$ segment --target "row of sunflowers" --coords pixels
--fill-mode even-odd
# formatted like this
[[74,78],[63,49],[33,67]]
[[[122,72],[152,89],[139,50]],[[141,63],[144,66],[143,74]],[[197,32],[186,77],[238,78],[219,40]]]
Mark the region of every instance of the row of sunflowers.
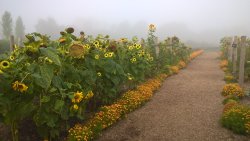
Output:
[[244,90],[237,82],[236,78],[235,78],[230,70],[230,62],[228,62],[228,60],[223,57],[223,52],[220,64],[220,67],[225,73],[224,79],[226,83],[223,88],[221,93],[224,98],[223,102],[224,106],[223,112],[220,121],[223,127],[227,128],[238,134],[249,135],[250,133],[250,106],[241,101],[246,95]]
[[[100,133],[103,130],[115,123],[119,120],[123,118],[125,115],[141,106],[146,102],[152,98],[154,91],[156,91],[160,87],[163,80],[168,77],[172,74],[176,74],[180,71],[178,70],[185,68],[186,64],[182,61],[181,61],[175,66],[170,67],[177,69],[172,72],[172,73],[168,75],[164,73],[157,75],[154,79],[150,79],[136,87],[136,89],[128,91],[129,92],[124,93],[122,97],[120,98],[113,104],[109,106],[105,106],[101,107],[99,111],[92,117],[86,122],[83,124],[77,124],[72,128],[68,130],[69,134],[67,139],[70,141],[88,141],[93,139],[97,137]],[[191,53],[190,58],[194,59],[198,56],[204,52],[202,50],[198,50]]]
[[[61,36],[58,40],[51,40],[50,37],[36,33],[27,34],[26,39],[22,47],[15,46],[13,51],[9,53],[0,55],[0,122],[10,127],[13,141],[19,140],[20,124],[27,120],[34,125],[40,137],[45,139],[52,140],[58,139],[60,133],[67,131],[72,123],[76,121],[84,121],[92,113],[100,108],[101,106],[113,103],[125,91],[135,88],[139,84],[152,77],[162,73],[171,73],[171,66],[180,66],[184,67],[190,58],[191,49],[184,44],[176,37],[168,38],[164,42],[157,43],[154,34],[156,27],[150,24],[147,39],[143,39],[139,41],[137,37],[133,37],[131,41],[124,37],[117,41],[112,39],[108,36],[99,35],[95,38],[92,36],[87,36],[84,32],[80,32],[80,36],[74,36],[74,28],[68,28],[64,31],[60,32]],[[160,49],[158,54],[156,50],[157,46]]]

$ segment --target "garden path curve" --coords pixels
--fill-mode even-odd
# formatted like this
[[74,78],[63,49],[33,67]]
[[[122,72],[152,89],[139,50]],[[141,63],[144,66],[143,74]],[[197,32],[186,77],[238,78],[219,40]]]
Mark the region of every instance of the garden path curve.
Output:
[[243,136],[236,135],[221,126],[219,122],[223,107],[222,103],[223,97],[219,94],[224,84],[223,78],[224,74],[219,67],[219,52],[204,52],[203,54],[191,62],[186,69],[181,70],[179,74],[170,77],[165,80],[158,92],[156,92],[151,101],[150,101],[145,105],[137,110],[127,115],[127,117],[103,132],[101,136],[96,140],[100,141],[245,141],[250,140]]

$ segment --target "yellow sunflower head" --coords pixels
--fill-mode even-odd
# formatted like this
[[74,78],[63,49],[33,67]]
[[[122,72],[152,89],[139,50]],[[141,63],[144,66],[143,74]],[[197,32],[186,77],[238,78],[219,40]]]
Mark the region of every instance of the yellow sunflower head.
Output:
[[74,98],[72,99],[72,103],[78,103],[82,101],[83,97],[83,93],[78,91],[75,93],[74,94]]
[[78,110],[79,108],[77,104],[74,104],[73,107],[74,110]]
[[10,67],[10,62],[5,60],[3,61],[1,61],[0,66],[1,69],[6,69]]
[[9,58],[12,62],[15,58],[12,54]]
[[16,82],[12,83],[12,88],[16,91],[18,91],[22,93],[27,91],[28,87],[28,86],[25,85],[25,84],[18,81],[14,81]]
[[104,56],[105,58],[109,57],[109,53],[105,53]]
[[113,52],[109,52],[108,55],[108,57],[112,57],[113,56]]
[[100,78],[102,74],[100,73],[102,72],[98,72],[97,74]]
[[99,59],[99,55],[95,55],[95,59],[98,60]]

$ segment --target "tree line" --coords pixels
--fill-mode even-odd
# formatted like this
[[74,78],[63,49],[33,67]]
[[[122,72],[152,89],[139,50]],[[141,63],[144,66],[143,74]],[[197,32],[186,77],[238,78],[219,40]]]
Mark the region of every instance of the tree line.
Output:
[[10,12],[6,11],[5,11],[1,18],[1,22],[0,20],[1,26],[1,31],[0,31],[2,36],[0,36],[0,53],[6,52],[8,50],[9,46],[9,39],[11,35],[14,35],[16,40],[16,42],[20,42],[24,39],[25,33],[25,27],[23,23],[22,19],[19,15],[17,19],[16,18],[15,26],[13,26],[13,20]]

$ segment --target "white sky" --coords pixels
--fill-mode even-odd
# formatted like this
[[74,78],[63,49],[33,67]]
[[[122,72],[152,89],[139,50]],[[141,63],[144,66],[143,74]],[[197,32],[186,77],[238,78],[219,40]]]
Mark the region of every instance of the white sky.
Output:
[[[230,35],[250,35],[250,0],[0,0],[0,17],[5,11],[9,11],[15,20],[17,16],[21,16],[26,27],[26,32],[31,32],[35,30],[34,26],[40,18],[44,19],[51,17],[55,19],[59,25],[68,25],[79,26],[83,22],[90,23],[89,27],[99,29],[104,28],[105,30],[123,24],[126,25],[134,26],[139,23],[146,29],[147,24],[152,23],[156,24],[160,36],[164,36],[162,34],[170,35],[174,34],[182,37],[186,40],[193,40],[197,39],[207,41],[213,41],[218,40],[219,37],[227,34]],[[139,33],[138,30],[138,36],[146,33]],[[204,39],[199,37],[204,36]]]

